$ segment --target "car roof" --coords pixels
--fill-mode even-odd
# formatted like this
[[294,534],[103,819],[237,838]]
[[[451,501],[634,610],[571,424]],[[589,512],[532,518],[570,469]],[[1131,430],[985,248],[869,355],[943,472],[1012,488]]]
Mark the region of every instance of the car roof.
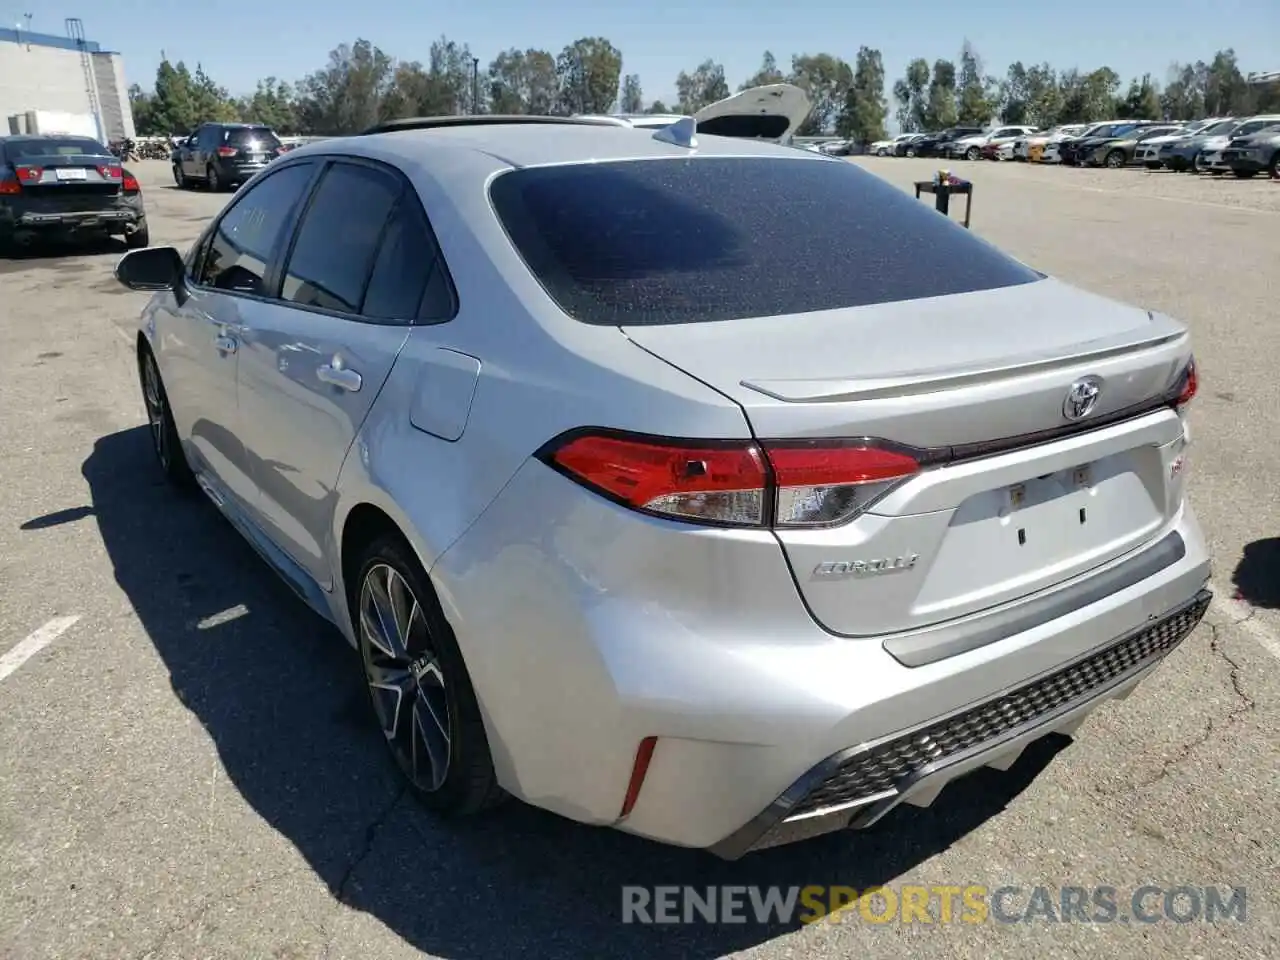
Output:
[[698,134],[693,148],[655,139],[655,130],[595,123],[454,123],[421,129],[406,129],[322,141],[291,152],[291,158],[320,153],[345,153],[395,159],[414,165],[434,155],[467,153],[486,156],[510,167],[521,167],[604,161],[716,156],[725,157],[769,157],[810,159],[814,162],[843,162],[766,141]]

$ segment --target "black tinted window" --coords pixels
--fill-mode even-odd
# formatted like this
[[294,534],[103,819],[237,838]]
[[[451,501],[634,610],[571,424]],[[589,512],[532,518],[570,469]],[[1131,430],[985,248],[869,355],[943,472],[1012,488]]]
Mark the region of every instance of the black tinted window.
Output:
[[209,248],[200,267],[201,283],[221,289],[233,290],[265,295],[264,282],[267,265],[296,204],[301,199],[314,171],[311,163],[286,167],[264,178],[236,200],[219,222]]
[[105,146],[89,138],[66,137],[11,140],[3,143],[4,153],[9,162],[19,162],[25,158],[53,156],[71,156],[82,155],[107,157],[112,155]]
[[269,149],[280,145],[280,141],[271,129],[266,127],[251,127],[249,128],[230,128],[225,133],[225,140],[229,145],[241,147],[251,143],[257,143]]
[[526,263],[565,312],[584,322],[599,324],[664,324],[800,313],[969,292],[1031,282],[1041,277],[914,198],[852,164],[797,158],[695,158],[550,166],[511,171],[495,179],[490,189],[494,207]]
[[331,167],[324,176],[303,218],[286,268],[281,296],[285,301],[349,313],[357,313],[388,217],[402,187],[393,175],[363,165],[340,163]]
[[[444,274],[424,216],[416,199],[406,193],[397,207],[383,237],[370,278],[361,310],[361,315],[376,319],[412,320],[418,317],[428,320],[450,319],[453,313],[452,299],[445,285],[443,303],[440,298],[441,282],[429,284],[435,274]],[[434,294],[428,301],[423,298],[429,288]]]

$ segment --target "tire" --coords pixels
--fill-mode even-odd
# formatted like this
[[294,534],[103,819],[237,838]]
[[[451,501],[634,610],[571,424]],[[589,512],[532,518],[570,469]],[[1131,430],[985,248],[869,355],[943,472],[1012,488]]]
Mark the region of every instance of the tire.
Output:
[[1251,179],[1257,176],[1258,171],[1252,170],[1240,170],[1236,169],[1231,171],[1235,177],[1241,179]]
[[213,165],[209,165],[206,171],[206,180],[208,188],[210,192],[220,192],[222,189],[222,184],[216,169]]
[[176,187],[179,189],[186,189],[189,184],[185,175],[182,171],[180,165],[175,163],[172,167],[172,171]]
[[1126,158],[1123,150],[1116,149],[1109,152],[1104,159],[1104,165],[1110,169],[1120,169],[1126,165]]
[[885,148],[881,148],[876,151],[876,156],[883,157],[887,156],[888,152]]
[[915,149],[908,147],[905,152],[905,156],[909,158],[913,158],[917,156]]
[[195,487],[194,476],[183,451],[161,376],[153,354],[149,348],[144,347],[139,356],[139,375],[153,451],[166,481],[172,486],[185,491]]
[[981,152],[979,148],[975,147],[969,147],[965,153],[965,158],[970,161],[976,161],[981,159]]
[[1269,166],[1269,173],[1272,178],[1276,179],[1280,179],[1280,149],[1272,156]]
[[466,816],[493,807],[507,797],[497,783],[479,706],[458,646],[422,567],[399,535],[385,535],[373,541],[360,555],[357,576],[349,588],[349,603],[371,707],[393,759],[414,795],[428,808],[444,816]]
[[149,227],[144,219],[141,224],[136,230],[131,233],[125,233],[124,240],[127,247],[132,250],[144,248],[150,245],[149,240]]

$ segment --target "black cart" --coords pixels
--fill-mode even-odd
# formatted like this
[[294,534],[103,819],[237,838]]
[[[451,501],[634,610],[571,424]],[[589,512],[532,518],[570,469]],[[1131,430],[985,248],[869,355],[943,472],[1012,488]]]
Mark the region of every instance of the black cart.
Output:
[[918,200],[923,193],[934,194],[936,210],[940,213],[949,216],[949,201],[952,196],[962,195],[966,197],[966,202],[963,226],[969,229],[973,189],[972,182],[955,179],[941,179],[915,182],[915,195]]

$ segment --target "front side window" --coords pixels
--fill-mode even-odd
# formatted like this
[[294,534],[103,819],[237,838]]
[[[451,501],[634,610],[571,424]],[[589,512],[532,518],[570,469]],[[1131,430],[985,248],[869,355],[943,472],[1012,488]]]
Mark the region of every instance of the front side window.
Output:
[[199,283],[219,289],[266,296],[265,282],[267,267],[298,202],[302,199],[313,175],[313,164],[300,163],[285,167],[265,177],[239,196],[217,225],[210,245],[199,268]]
[[564,312],[585,323],[626,325],[704,322],[805,313],[977,291],[1033,282],[1043,277],[907,194],[847,162],[778,157],[694,158],[605,162],[524,168],[503,173],[489,187],[494,210],[524,262]]

